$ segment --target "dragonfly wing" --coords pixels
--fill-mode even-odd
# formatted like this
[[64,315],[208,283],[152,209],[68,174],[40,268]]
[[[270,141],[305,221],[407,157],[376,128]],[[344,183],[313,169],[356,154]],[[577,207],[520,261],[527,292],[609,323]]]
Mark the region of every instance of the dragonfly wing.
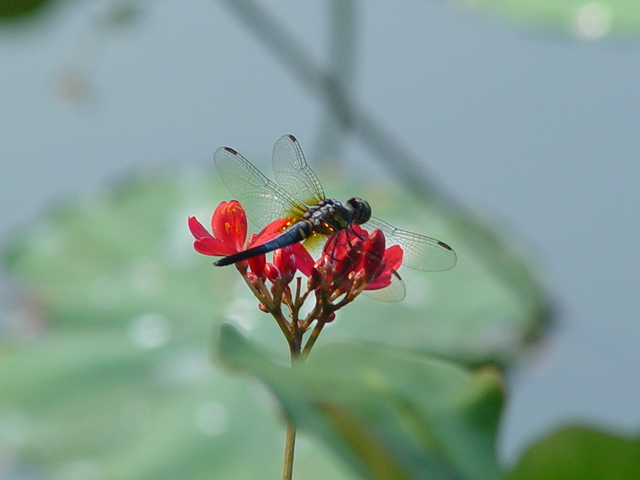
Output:
[[272,165],[276,180],[280,186],[295,198],[303,202],[308,205],[315,205],[325,198],[324,192],[320,182],[316,175],[307,163],[299,143],[293,135],[284,135],[275,143],[272,158]]
[[270,180],[245,158],[234,150],[228,147],[219,147],[214,154],[214,162],[223,181],[230,192],[244,207],[252,221],[260,227],[264,227],[270,222],[279,218],[290,218],[299,219],[307,209],[302,203],[298,201],[282,188]]
[[443,271],[448,270],[454,267],[457,261],[457,257],[453,249],[445,243],[433,238],[408,231],[396,228],[391,225],[376,218],[372,217],[368,223],[371,227],[381,229],[385,235],[388,245],[398,244],[404,250],[403,261],[403,265],[414,269],[426,271]]

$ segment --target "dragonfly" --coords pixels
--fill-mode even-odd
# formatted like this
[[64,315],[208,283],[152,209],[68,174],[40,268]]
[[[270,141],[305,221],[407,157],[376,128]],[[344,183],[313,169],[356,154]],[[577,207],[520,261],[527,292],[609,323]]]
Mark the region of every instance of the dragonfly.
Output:
[[[284,135],[275,142],[272,157],[272,165],[276,182],[269,179],[250,162],[235,150],[229,147],[220,147],[215,151],[214,160],[217,170],[230,193],[242,204],[251,220],[260,228],[278,219],[289,219],[288,227],[276,237],[262,244],[217,260],[214,265],[225,266],[302,241],[312,249],[324,244],[330,236],[356,225],[366,224],[373,229],[380,229],[384,234],[387,245],[399,245],[403,251],[403,265],[413,269],[432,272],[449,270],[455,266],[457,260],[456,253],[449,245],[437,239],[397,228],[371,215],[371,205],[366,201],[355,196],[344,202],[326,198],[320,180],[308,165],[298,140],[292,135]],[[400,276],[395,271],[392,285],[379,291],[385,293],[371,295],[381,300],[398,301],[405,297],[405,287]]]

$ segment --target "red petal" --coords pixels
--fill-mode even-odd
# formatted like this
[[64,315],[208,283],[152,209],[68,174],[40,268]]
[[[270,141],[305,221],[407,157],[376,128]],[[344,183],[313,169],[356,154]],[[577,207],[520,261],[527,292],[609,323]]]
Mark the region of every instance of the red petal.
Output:
[[376,276],[374,280],[364,289],[367,290],[374,290],[387,287],[392,282],[392,273],[398,270],[402,264],[403,252],[402,248],[398,245],[394,245],[386,250],[384,254],[384,262],[383,267]]
[[363,228],[359,225],[353,225],[351,226],[351,230],[355,232],[358,236],[362,238],[367,237],[369,236],[369,232]]
[[247,259],[251,270],[255,275],[263,280],[266,278],[265,270],[266,262],[266,258],[264,254],[258,255]]
[[189,229],[195,238],[194,249],[201,254],[215,256],[226,256],[235,253],[234,249],[212,236],[198,220],[194,217],[189,217],[188,222]]
[[296,260],[296,268],[304,275],[308,277],[310,276],[315,263],[312,257],[306,249],[301,243],[297,243],[291,246],[291,247]]
[[390,272],[385,272],[380,275],[372,282],[368,284],[365,288],[365,290],[375,290],[385,288],[391,284],[392,277]]
[[385,238],[383,232],[376,228],[369,236],[364,243],[364,250],[362,264],[367,281],[371,281],[375,279],[376,275],[380,269],[382,264],[385,252]]
[[194,244],[194,248],[197,252],[205,255],[216,256],[225,256],[230,255],[237,252],[233,248],[224,243],[219,240],[210,236],[201,238],[195,240]]
[[251,238],[248,245],[250,247],[260,245],[274,238],[284,231],[287,227],[291,225],[292,223],[291,219],[285,218],[281,219],[277,219],[269,224],[260,232],[256,235]]
[[282,248],[275,250],[273,256],[273,263],[280,271],[285,284],[289,283],[293,278],[296,271],[296,258],[291,246],[287,246]]
[[[249,264],[251,271],[259,277],[264,280],[266,278],[265,274],[266,256],[263,254],[246,259]],[[247,246],[249,248],[254,246],[255,240],[258,236],[255,234],[251,234],[248,241]]]
[[403,258],[403,252],[402,248],[398,245],[394,245],[385,251],[384,256],[387,264],[385,270],[398,270],[402,264]]
[[273,264],[267,263],[264,270],[267,278],[273,282],[274,282],[278,279],[283,277],[280,270],[277,266]]
[[191,234],[197,239],[205,237],[211,237],[210,233],[206,229],[194,216],[188,218],[188,224]]
[[384,233],[379,229],[374,229],[369,235],[369,240],[371,243],[371,252],[376,254],[381,257],[385,254],[385,247],[386,243]]
[[238,252],[243,250],[247,232],[247,221],[245,211],[239,202],[233,200],[229,202],[221,202],[216,209],[212,217],[212,229],[214,237],[232,247]]

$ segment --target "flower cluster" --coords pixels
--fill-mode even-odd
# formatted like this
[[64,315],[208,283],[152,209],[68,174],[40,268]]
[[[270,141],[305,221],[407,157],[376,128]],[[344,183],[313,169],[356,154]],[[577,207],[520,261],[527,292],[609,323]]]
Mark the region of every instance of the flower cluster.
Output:
[[[385,247],[385,235],[378,229],[369,232],[358,226],[353,226],[329,237],[318,260],[314,260],[302,244],[297,243],[274,250],[271,262],[262,254],[237,262],[236,267],[260,304],[260,309],[273,315],[290,345],[292,358],[299,358],[307,355],[324,325],[334,319],[336,310],[351,302],[364,290],[375,290],[388,287],[402,262],[403,251],[399,246]],[[280,219],[271,223],[256,235],[251,235],[247,242],[247,221],[245,212],[240,203],[235,201],[223,202],[216,208],[211,221],[211,234],[194,216],[188,219],[189,228],[195,239],[194,249],[201,254],[215,256],[228,256],[262,244],[276,237],[290,225],[290,219]],[[305,318],[299,318],[301,307],[313,293],[317,302]],[[315,327],[303,350],[302,337],[315,321]],[[301,276],[296,276],[297,271],[308,279],[304,290]],[[288,311],[288,316],[283,313],[283,305]],[[296,280],[293,292],[291,285]]]
[[333,301],[344,294],[346,298],[354,298],[364,290],[376,290],[386,288],[391,284],[393,276],[402,263],[403,250],[396,245],[386,249],[384,235],[381,230],[377,229],[369,233],[357,225],[353,225],[350,230],[344,230],[329,238],[323,250],[323,254],[314,266],[310,283],[316,294]]

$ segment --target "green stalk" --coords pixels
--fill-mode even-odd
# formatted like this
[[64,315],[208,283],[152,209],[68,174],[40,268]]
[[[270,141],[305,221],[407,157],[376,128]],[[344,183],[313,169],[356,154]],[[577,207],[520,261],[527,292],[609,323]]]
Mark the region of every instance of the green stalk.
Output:
[[[296,427],[290,419],[287,422],[287,429],[285,443],[283,475],[283,480],[292,480],[295,444],[296,436]],[[289,341],[292,369],[300,359],[302,338],[303,332],[299,329],[297,314],[293,316],[291,324],[292,330],[292,337]]]
[[292,480],[293,468],[294,453],[296,434],[296,428],[294,424],[290,421],[288,421],[287,426],[286,438],[285,443],[284,461],[283,476],[283,480]]

